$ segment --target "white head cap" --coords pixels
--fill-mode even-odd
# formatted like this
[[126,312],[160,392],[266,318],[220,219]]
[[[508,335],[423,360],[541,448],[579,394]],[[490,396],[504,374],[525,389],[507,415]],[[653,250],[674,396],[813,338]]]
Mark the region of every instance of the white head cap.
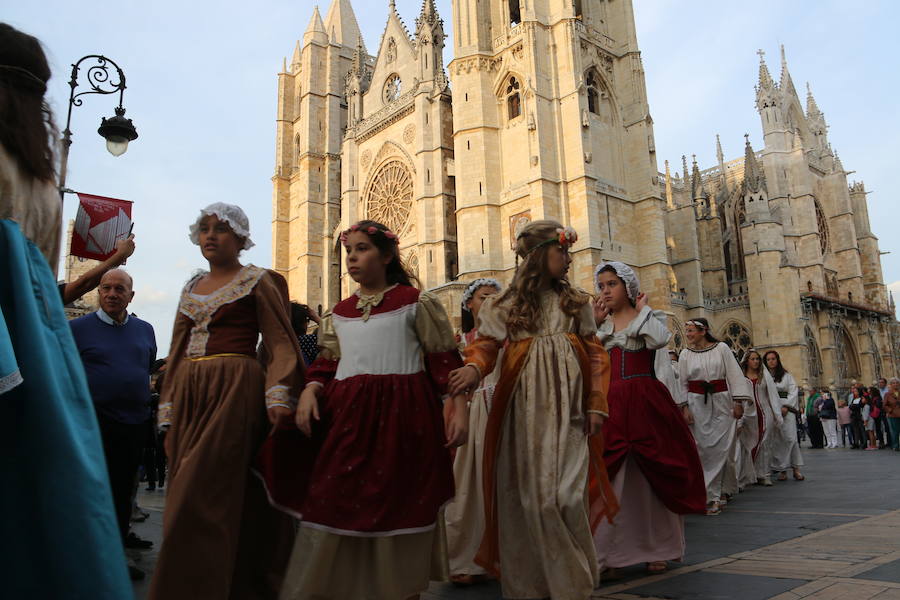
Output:
[[249,224],[248,218],[242,209],[235,205],[220,202],[216,202],[202,209],[195,223],[190,226],[190,231],[189,238],[195,245],[199,245],[199,229],[200,223],[206,216],[215,215],[220,220],[228,223],[235,234],[244,239],[243,249],[247,250],[255,246],[254,242],[250,239]]
[[466,288],[462,296],[461,303],[463,309],[467,310],[467,302],[473,297],[475,293],[480,287],[487,286],[495,287],[498,291],[502,291],[502,285],[496,279],[490,278],[480,278],[471,282]]
[[616,261],[610,261],[606,262],[602,262],[595,268],[594,277],[595,291],[599,292],[598,277],[601,271],[607,267],[611,267],[619,278],[625,283],[627,295],[632,302],[636,302],[637,298],[640,294],[640,286],[638,278],[632,268],[622,262]]

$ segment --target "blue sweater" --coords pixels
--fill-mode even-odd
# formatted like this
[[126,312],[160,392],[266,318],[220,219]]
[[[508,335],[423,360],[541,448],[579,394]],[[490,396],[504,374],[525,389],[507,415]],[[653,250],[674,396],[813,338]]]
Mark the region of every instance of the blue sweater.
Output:
[[96,312],[74,320],[70,324],[84,367],[95,408],[99,414],[121,423],[134,424],[146,422],[151,417],[150,402],[149,372],[157,351],[154,330],[150,324],[131,316],[124,325],[110,325],[102,321]]

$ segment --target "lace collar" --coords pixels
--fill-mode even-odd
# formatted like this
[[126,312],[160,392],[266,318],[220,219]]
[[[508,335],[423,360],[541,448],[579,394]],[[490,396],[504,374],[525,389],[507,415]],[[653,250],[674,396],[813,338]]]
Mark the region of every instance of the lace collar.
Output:
[[370,318],[371,310],[381,304],[386,293],[397,287],[396,283],[375,294],[371,295],[363,295],[359,289],[355,293],[358,298],[356,309],[362,311],[362,318],[364,322]]

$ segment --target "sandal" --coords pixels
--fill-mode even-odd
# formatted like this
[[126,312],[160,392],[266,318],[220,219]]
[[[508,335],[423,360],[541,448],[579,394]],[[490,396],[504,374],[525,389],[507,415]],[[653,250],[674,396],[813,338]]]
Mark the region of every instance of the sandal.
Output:
[[667,561],[655,561],[647,563],[647,571],[651,573],[661,573],[667,571]]
[[805,480],[805,476],[804,476],[799,472],[800,471],[794,470],[793,474],[793,478],[797,481],[803,481]]
[[786,481],[787,479],[787,475],[786,471],[781,471],[778,476],[777,479],[779,481]]
[[712,502],[708,504],[706,510],[706,515],[710,516],[717,515],[721,513],[721,509],[718,502]]

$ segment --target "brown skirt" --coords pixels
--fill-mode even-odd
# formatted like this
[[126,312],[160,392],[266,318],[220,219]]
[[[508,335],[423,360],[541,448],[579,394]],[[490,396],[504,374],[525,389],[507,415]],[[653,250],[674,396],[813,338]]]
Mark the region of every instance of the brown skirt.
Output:
[[250,473],[249,466],[269,429],[264,402],[264,373],[258,362],[250,357],[224,356],[183,361],[170,384],[173,403],[172,427],[166,441],[170,467],[170,480],[163,521],[163,541],[149,595],[149,600],[212,599],[269,599],[277,597],[293,541],[294,531],[291,519],[268,504],[261,482]]

